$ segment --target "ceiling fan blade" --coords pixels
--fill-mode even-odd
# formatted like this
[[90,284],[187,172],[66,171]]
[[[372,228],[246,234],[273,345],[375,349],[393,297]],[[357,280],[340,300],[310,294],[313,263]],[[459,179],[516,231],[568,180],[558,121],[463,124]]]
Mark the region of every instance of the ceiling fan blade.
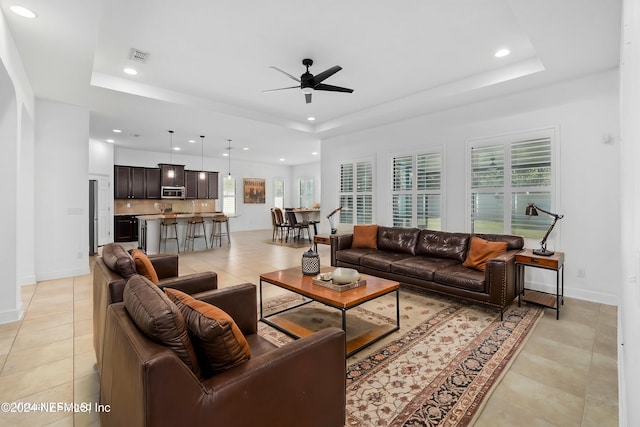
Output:
[[314,76],[310,81],[311,85],[315,86],[319,84],[326,79],[336,73],[342,69],[342,67],[336,65]]
[[311,93],[305,93],[305,99],[307,104],[310,103],[311,103],[312,95]]
[[284,90],[289,89],[300,88],[300,86],[293,86],[289,87],[279,88],[273,89],[265,90],[261,91],[264,92],[262,93],[269,92]]
[[319,84],[314,87],[314,90],[318,90],[331,91],[341,92],[352,93],[354,89],[352,89],[336,86],[324,84]]
[[274,66],[270,66],[269,68],[271,68],[282,73],[286,75],[292,79],[300,83],[301,82],[299,78],[294,76],[279,68]]

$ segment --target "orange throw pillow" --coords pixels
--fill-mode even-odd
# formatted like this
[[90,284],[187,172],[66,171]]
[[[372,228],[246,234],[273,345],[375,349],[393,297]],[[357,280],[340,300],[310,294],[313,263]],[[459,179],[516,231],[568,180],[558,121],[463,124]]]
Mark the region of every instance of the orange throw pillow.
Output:
[[133,249],[131,252],[131,256],[133,257],[138,274],[139,274],[145,277],[155,284],[157,285],[159,283],[159,279],[157,274],[153,265],[148,257],[145,252],[139,249]]
[[472,236],[469,250],[465,261],[463,264],[464,267],[475,269],[481,271],[485,271],[486,263],[489,259],[494,258],[506,252],[508,243],[506,242],[492,242],[473,236]]
[[377,249],[377,239],[378,225],[355,225],[353,232],[352,248],[370,248]]
[[201,363],[202,372],[205,377],[218,373],[245,362],[251,358],[249,344],[239,328],[230,315],[218,307],[196,299],[180,291],[170,288],[165,288],[166,295],[177,305],[183,316],[194,346],[201,360],[206,363]]

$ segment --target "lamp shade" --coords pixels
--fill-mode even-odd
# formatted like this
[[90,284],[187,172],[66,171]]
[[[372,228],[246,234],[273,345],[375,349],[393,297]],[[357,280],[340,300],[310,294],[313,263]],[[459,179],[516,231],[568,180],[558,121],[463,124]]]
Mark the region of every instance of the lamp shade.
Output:
[[320,273],[320,259],[319,255],[310,248],[309,250],[305,252],[302,256],[302,271],[303,275],[316,275]]
[[530,216],[538,216],[538,213],[536,207],[531,202],[527,207],[525,213],[525,215]]

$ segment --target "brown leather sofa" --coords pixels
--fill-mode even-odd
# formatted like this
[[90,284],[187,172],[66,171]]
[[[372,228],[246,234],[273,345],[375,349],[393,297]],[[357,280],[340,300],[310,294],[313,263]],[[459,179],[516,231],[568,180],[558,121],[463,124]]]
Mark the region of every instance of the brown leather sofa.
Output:
[[[127,279],[132,275],[137,273],[132,259],[122,246],[116,242],[103,246],[101,256],[96,257],[93,273],[93,341],[96,354],[98,371],[101,372],[104,334],[107,308],[111,304],[123,301],[123,290]],[[198,273],[182,276],[178,276],[178,256],[174,254],[160,254],[148,256],[159,278],[158,286],[176,288],[188,294],[196,296],[200,293],[217,288],[217,274],[213,272]]]
[[507,252],[488,261],[484,272],[468,268],[463,266],[470,245],[471,235],[467,233],[457,233],[409,228],[389,227],[379,226],[377,234],[377,248],[351,248],[354,234],[336,235],[331,236],[331,265],[354,268],[363,273],[381,277],[424,289],[481,303],[499,309],[502,315],[505,308],[512,303],[516,295],[515,286],[516,272],[514,255],[524,247],[524,239],[519,236],[490,234],[473,234],[490,242],[507,242]]
[[343,427],[345,422],[345,380],[346,376],[344,331],[336,328],[326,329],[278,348],[257,334],[257,316],[256,287],[252,284],[243,284],[203,293],[197,298],[215,305],[231,315],[250,345],[251,356],[248,361],[205,379],[198,378],[172,350],[148,338],[136,325],[123,303],[112,304],[107,309],[103,364],[100,386],[100,404],[109,410],[100,414],[102,426],[214,426],[235,427],[274,426]]

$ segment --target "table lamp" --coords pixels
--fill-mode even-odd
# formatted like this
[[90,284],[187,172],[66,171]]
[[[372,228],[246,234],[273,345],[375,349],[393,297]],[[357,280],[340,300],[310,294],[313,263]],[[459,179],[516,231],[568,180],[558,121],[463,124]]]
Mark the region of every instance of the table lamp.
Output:
[[342,209],[342,207],[339,207],[335,209],[327,216],[327,218],[329,221],[331,230],[331,234],[336,234],[337,232],[337,228],[336,230],[334,219],[334,215]]
[[546,242],[549,235],[558,220],[563,218],[563,215],[559,215],[554,213],[549,212],[543,209],[538,207],[533,203],[529,203],[525,211],[525,215],[530,216],[538,216],[538,210],[539,210],[549,215],[554,217],[554,220],[547,231],[543,238],[541,242],[541,248],[533,250],[533,254],[541,256],[550,256],[554,254],[554,251],[547,250],[546,246]]

